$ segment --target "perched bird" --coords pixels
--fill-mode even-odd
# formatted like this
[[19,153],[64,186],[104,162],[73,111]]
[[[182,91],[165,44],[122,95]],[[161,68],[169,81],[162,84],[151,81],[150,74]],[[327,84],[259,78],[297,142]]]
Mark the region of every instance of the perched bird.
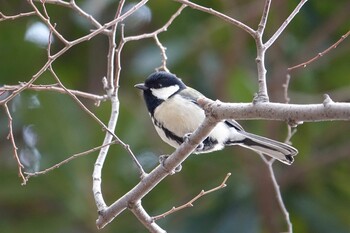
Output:
[[[144,99],[151,118],[157,132],[163,141],[175,148],[179,147],[189,135],[196,130],[205,118],[205,112],[197,103],[197,99],[204,97],[201,93],[187,86],[178,78],[173,74],[166,72],[155,72],[148,77],[144,83],[135,85],[135,87],[142,90]],[[217,124],[206,139],[194,151],[195,154],[206,153],[223,149],[225,146],[238,145],[269,156],[289,165],[294,161],[293,157],[299,152],[294,147],[271,139],[246,132],[236,121],[229,119],[221,121]]]

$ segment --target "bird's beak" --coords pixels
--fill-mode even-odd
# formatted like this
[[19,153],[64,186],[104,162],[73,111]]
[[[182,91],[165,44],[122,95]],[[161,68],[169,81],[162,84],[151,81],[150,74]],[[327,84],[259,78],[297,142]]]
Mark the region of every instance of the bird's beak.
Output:
[[146,86],[145,85],[144,83],[138,83],[140,84],[136,84],[134,87],[139,89],[142,90],[146,90],[150,89]]

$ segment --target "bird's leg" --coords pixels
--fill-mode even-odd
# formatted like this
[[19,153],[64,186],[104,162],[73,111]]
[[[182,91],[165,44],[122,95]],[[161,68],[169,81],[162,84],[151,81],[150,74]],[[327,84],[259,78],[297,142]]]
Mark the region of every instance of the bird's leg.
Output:
[[[160,165],[161,165],[165,168],[164,164],[166,160],[169,156],[170,155],[163,155],[159,156],[159,161]],[[173,171],[169,172],[171,176],[172,175],[176,173],[181,171],[182,170],[182,166],[181,164],[177,166]]]
[[[199,144],[198,144],[195,150],[195,152],[201,152],[204,148],[204,143],[202,142]],[[187,142],[192,133],[188,133],[186,134],[185,134],[183,138],[185,143],[186,142]]]

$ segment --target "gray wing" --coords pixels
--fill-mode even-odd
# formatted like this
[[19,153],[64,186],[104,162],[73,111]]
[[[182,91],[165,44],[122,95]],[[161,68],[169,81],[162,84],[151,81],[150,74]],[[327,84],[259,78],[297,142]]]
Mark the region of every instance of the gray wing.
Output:
[[203,94],[196,90],[192,88],[188,87],[182,90],[177,94],[179,94],[184,98],[189,100],[194,103],[197,104],[197,100],[200,98],[205,97]]
[[229,127],[233,127],[234,128],[238,131],[242,131],[243,132],[245,131],[241,125],[237,122],[235,120],[229,119],[227,120],[225,120],[225,124],[229,126]]
[[[187,88],[182,90],[179,94],[184,98],[191,100],[194,103],[198,105],[197,102],[198,99],[206,96],[203,95],[203,94],[193,88],[187,87]],[[229,127],[233,127],[234,128],[238,131],[244,131],[243,127],[237,122],[235,120],[229,119],[227,120],[225,120],[225,125],[226,123]]]

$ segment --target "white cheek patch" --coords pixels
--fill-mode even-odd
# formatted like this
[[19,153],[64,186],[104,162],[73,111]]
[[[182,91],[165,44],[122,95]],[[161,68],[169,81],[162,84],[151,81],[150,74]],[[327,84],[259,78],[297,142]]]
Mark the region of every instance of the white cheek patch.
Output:
[[172,86],[160,88],[157,89],[153,88],[150,89],[153,95],[157,97],[159,99],[165,100],[167,99],[181,88],[177,85],[172,85]]

